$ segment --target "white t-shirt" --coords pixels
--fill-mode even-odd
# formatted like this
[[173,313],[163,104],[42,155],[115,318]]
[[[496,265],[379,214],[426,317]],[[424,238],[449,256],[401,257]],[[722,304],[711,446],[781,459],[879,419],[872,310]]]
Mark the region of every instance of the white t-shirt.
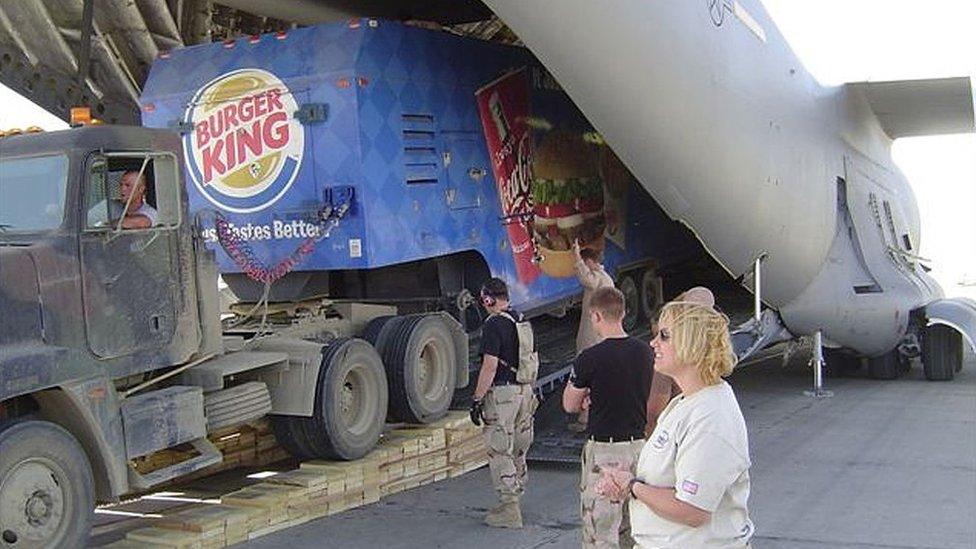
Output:
[[678,499],[711,513],[711,519],[705,524],[696,528],[668,520],[658,515],[642,502],[632,499],[629,504],[633,538],[641,548],[744,548],[753,535],[754,527],[748,515],[747,504],[750,489],[749,468],[751,464],[745,423],[732,389],[725,381],[686,396],[680,395],[672,399],[661,415],[654,431],[643,448],[636,469],[637,477],[649,485],[674,488]]
[[145,202],[143,202],[141,206],[133,213],[135,214],[144,216],[150,220],[150,226],[155,226],[157,222],[158,214],[157,210]]

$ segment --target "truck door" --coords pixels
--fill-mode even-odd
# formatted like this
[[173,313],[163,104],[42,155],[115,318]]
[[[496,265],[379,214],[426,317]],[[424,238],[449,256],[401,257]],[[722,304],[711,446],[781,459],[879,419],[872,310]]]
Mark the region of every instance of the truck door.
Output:
[[448,178],[447,197],[450,208],[458,210],[480,207],[485,202],[484,189],[490,166],[485,148],[479,134],[471,132],[442,132],[444,147],[443,158]]
[[[178,262],[180,211],[177,159],[169,153],[95,154],[88,163],[80,244],[86,333],[90,351],[102,358],[114,358],[166,347],[174,338],[177,304],[181,294]],[[145,189],[142,202],[155,211],[155,215],[130,215],[128,219],[153,217],[149,227],[126,228],[129,222],[123,221],[127,201],[131,213],[136,199],[123,200],[122,180],[130,172],[135,180],[142,173]]]

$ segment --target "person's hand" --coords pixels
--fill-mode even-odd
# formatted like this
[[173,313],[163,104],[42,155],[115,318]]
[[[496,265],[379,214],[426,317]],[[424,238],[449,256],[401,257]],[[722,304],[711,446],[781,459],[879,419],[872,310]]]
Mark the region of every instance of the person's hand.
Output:
[[481,426],[483,419],[483,400],[479,399],[477,400],[473,400],[469,411],[470,417],[473,424],[477,426]]
[[628,469],[618,465],[608,465],[601,468],[602,477],[595,487],[598,494],[614,502],[618,502],[625,501],[630,495],[628,492],[631,480],[635,477]]
[[572,245],[572,249],[577,255],[580,254],[581,249],[580,242],[578,238],[576,238],[575,240],[574,238]]

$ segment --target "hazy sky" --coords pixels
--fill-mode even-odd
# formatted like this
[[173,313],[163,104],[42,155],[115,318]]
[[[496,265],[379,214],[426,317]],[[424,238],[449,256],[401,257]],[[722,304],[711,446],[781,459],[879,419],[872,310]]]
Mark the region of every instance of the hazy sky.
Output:
[[[972,29],[976,16],[976,0],[928,0],[924,2],[905,0],[762,0],[777,25],[808,70],[824,84],[869,80],[891,80],[971,75],[976,80],[976,32]],[[920,255],[931,260],[932,274],[942,285],[947,295],[966,295],[976,299],[976,174],[976,134],[898,139],[893,146],[893,158],[910,182],[915,192],[920,209],[921,239]],[[966,280],[973,286],[959,286]]]
[[[976,77],[976,0],[770,0],[761,0],[807,68],[824,84],[838,84],[849,81],[884,80],[970,75]],[[933,273],[948,295],[968,295],[976,299],[976,166],[976,134],[910,138],[896,141],[893,148],[894,159],[910,181],[918,198],[922,227],[920,255],[932,261]],[[38,125],[48,130],[65,127],[64,123],[0,85],[0,129]],[[964,281],[973,286],[962,287]]]

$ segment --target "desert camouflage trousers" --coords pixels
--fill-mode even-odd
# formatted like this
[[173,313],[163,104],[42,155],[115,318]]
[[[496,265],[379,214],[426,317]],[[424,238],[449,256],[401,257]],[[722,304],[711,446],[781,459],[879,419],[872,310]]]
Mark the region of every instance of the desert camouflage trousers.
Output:
[[582,468],[580,486],[580,506],[582,522],[582,547],[587,548],[599,548],[634,547],[634,542],[630,534],[630,523],[627,503],[615,503],[596,494],[595,487],[601,476],[601,468],[610,465],[618,465],[628,468],[633,472],[645,442],[642,438],[636,441],[618,442],[598,442],[590,440],[584,446],[582,454]]
[[537,404],[531,385],[503,385],[493,387],[487,394],[484,401],[483,415],[485,422],[484,432],[493,486],[502,501],[517,500],[524,491],[527,475],[526,455],[534,437],[533,417]]

